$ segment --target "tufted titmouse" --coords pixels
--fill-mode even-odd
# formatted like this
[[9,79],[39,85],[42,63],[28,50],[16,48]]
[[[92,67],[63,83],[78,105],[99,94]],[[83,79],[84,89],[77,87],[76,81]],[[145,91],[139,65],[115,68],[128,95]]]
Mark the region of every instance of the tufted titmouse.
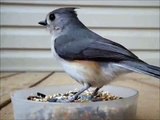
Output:
[[131,72],[135,72],[142,73],[158,78],[160,78],[160,67],[153,66],[148,64],[141,60],[134,54],[123,46],[108,39],[102,37],[88,29],[78,18],[74,8],[59,8],[49,13],[44,21],[39,22],[39,24],[47,27],[52,35],[51,44],[52,51],[55,57],[59,60],[63,67],[66,73],[67,73],[77,81],[86,86],[78,92],[70,101],[76,100],[79,95],[90,87],[96,87],[95,91],[94,91],[93,95],[95,95],[101,87],[109,83],[114,80],[117,76]]

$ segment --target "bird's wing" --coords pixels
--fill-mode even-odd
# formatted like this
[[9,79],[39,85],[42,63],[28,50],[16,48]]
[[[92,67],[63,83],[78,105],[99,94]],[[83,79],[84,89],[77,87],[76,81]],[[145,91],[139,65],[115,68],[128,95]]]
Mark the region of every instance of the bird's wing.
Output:
[[58,55],[64,59],[69,60],[83,60],[100,61],[113,61],[111,62],[118,61],[132,59],[139,59],[134,54],[121,45],[117,43],[111,41],[107,39],[101,39],[95,40],[88,38],[84,38],[81,40],[76,40],[77,38],[76,39],[71,37],[71,36],[64,35],[59,37],[55,40],[55,49]]

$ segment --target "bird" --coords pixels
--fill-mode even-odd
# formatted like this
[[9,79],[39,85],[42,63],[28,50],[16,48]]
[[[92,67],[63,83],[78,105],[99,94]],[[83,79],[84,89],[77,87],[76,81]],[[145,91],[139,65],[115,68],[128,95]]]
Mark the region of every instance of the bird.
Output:
[[91,87],[94,87],[95,89],[92,96],[96,95],[99,89],[113,81],[118,76],[132,72],[146,74],[153,77],[160,79],[160,67],[151,65],[145,62],[139,58],[133,53],[125,47],[120,44],[113,41],[109,39],[103,37],[92,31],[83,24],[79,19],[76,12],[77,8],[71,7],[66,7],[62,8],[59,8],[52,11],[47,14],[45,20],[39,22],[39,24],[46,27],[50,33],[52,37],[51,38],[51,51],[55,58],[59,61],[63,68],[65,72],[78,82],[85,86],[77,92],[74,97],[68,101],[72,102],[77,99],[80,94]]

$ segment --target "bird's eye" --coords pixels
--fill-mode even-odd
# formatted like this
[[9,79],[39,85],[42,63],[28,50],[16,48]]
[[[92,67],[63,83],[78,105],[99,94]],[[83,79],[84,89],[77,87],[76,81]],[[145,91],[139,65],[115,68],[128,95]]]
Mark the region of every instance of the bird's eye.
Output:
[[53,14],[52,13],[49,17],[49,18],[52,22],[55,18],[55,15]]

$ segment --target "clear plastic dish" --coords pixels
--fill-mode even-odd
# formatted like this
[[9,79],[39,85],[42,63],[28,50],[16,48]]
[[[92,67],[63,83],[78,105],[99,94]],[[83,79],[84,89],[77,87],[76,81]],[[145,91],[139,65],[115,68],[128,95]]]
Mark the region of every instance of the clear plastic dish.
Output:
[[42,88],[33,88],[21,90],[14,92],[11,96],[14,112],[14,114],[15,120],[23,119],[27,120],[118,120],[123,120],[134,119],[136,115],[137,103],[138,95],[138,91],[135,90],[130,88],[115,86],[105,86],[100,90],[107,91],[113,95],[123,97],[123,99],[114,100],[110,101],[90,102],[84,103],[59,103],[43,102],[39,102],[31,101],[27,100],[27,97],[31,95],[36,95],[37,92],[39,92],[50,95],[57,93],[64,93],[67,91],[73,90],[76,88],[80,88],[83,86],[72,85],[68,86],[53,86]]

